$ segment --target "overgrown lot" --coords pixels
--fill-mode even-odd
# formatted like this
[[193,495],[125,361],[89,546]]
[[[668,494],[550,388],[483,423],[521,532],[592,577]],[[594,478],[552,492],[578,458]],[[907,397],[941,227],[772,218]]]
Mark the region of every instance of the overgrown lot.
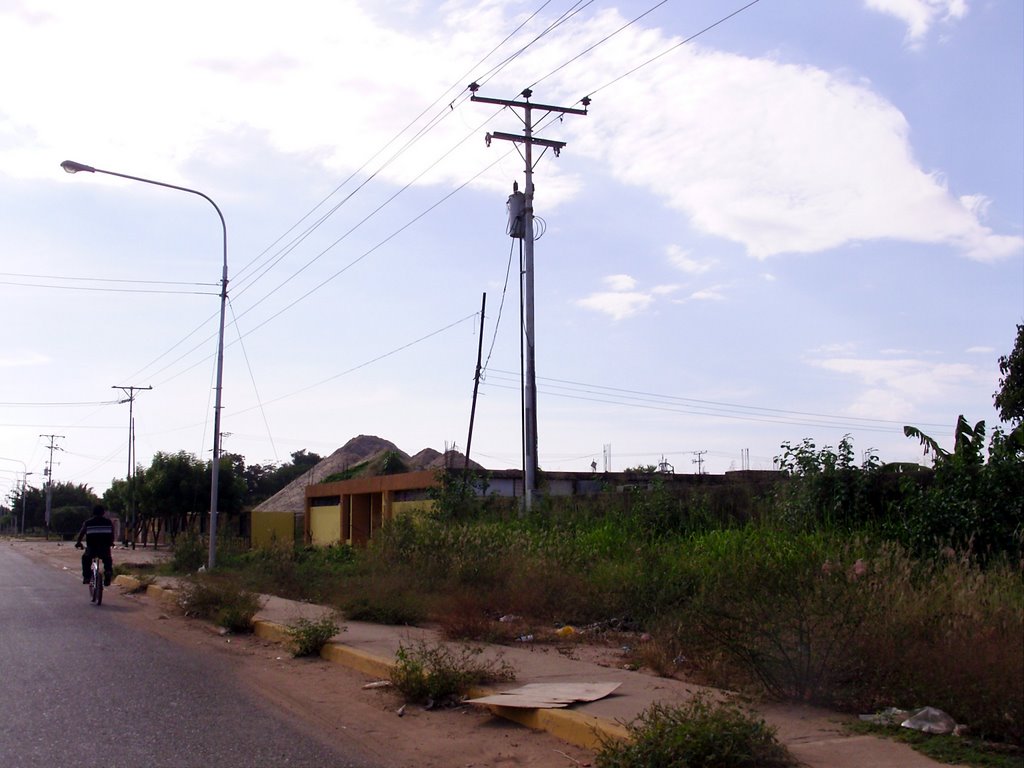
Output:
[[1024,487],[1021,453],[997,433],[987,462],[974,455],[951,456],[926,478],[887,474],[872,460],[854,467],[848,440],[834,450],[811,445],[785,446],[791,480],[750,504],[746,514],[722,513],[699,494],[676,497],[651,473],[646,489],[624,494],[613,489],[587,500],[543,504],[527,517],[493,499],[478,501],[454,480],[440,489],[437,512],[406,515],[391,522],[364,551],[346,547],[222,551],[218,569],[233,573],[242,588],[329,603],[349,618],[394,623],[436,622],[453,639],[503,641],[528,632],[539,641],[565,626],[630,630],[643,637],[636,660],[663,674],[683,674],[699,681],[861,713],[889,707],[941,707],[978,737],[1021,745],[1024,715],[1024,587],[1021,552]]

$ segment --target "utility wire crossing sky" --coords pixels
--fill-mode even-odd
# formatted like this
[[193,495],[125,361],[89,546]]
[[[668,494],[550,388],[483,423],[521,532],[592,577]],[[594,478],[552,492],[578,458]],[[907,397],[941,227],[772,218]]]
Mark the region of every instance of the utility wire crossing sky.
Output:
[[911,423],[948,445],[958,414],[996,426],[997,357],[1008,354],[1024,310],[1024,32],[1024,5],[1014,0],[663,1],[299,2],[275,8],[184,0],[171,11],[118,0],[101,4],[24,0],[0,5],[0,59],[11,76],[0,82],[0,220],[5,244],[0,289],[9,334],[0,353],[0,492],[41,481],[55,434],[53,479],[104,490],[128,468],[129,407],[111,386],[151,387],[134,395],[136,461],[146,467],[155,451],[211,455],[221,246],[220,222],[205,202],[171,190],[59,168],[64,159],[202,191],[223,210],[228,232],[229,296],[224,378],[223,449],[256,464],[285,461],[300,448],[326,455],[359,433],[383,436],[408,452],[466,444],[483,294],[486,359],[473,435],[473,458],[491,469],[522,466],[519,244],[507,235],[506,199],[523,177],[523,158],[509,142],[485,143],[485,133],[521,133],[516,112],[469,101],[471,82],[488,96],[578,107],[589,96],[586,117],[538,120],[537,137],[566,145],[536,159],[536,350],[539,463],[543,470],[621,469],[668,460],[680,472],[770,468],[784,441],[835,445],[849,433],[860,456],[873,449],[883,461],[927,461],[901,428]]

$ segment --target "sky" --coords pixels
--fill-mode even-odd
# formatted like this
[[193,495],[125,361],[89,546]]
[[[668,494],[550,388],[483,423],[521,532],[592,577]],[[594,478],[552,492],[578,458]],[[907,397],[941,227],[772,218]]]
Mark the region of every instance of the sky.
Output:
[[222,412],[223,449],[258,464],[287,462],[300,449],[326,456],[358,434],[377,435],[407,451],[467,447],[478,349],[484,358],[471,442],[471,457],[491,469],[521,467],[520,241],[506,235],[508,195],[524,181],[524,159],[511,141],[485,142],[486,132],[522,133],[522,112],[469,100],[470,82],[485,96],[572,108],[591,98],[586,115],[533,112],[537,137],[566,143],[561,153],[535,152],[535,331],[539,467],[549,471],[611,471],[666,462],[678,473],[771,468],[784,443],[834,447],[848,434],[859,459],[930,462],[901,428],[913,424],[950,447],[957,415],[999,424],[991,399],[1024,309],[1024,4],[1017,0],[590,0],[297,0],[291,3],[0,0],[0,304],[6,332],[0,355],[0,495],[22,481],[40,487],[53,443],[53,481],[85,484],[100,494],[128,471],[129,404],[121,387],[139,387],[133,405],[137,463],[147,467],[155,451],[211,456],[218,311],[224,237],[214,206],[197,195],[106,175],[62,172],[63,160],[200,191],[217,204],[226,222],[229,282]]

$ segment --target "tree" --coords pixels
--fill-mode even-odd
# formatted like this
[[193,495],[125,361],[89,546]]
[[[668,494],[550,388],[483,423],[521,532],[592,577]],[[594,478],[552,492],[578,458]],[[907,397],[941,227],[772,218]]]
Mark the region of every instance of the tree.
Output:
[[999,358],[999,366],[1001,374],[1000,387],[994,395],[994,402],[1002,420],[1019,429],[1024,422],[1024,325],[1018,324],[1015,345],[1010,354]]
[[[85,484],[75,484],[68,482],[58,482],[53,484],[51,492],[51,512],[67,507],[86,507],[91,509],[93,505],[99,502],[99,497]],[[26,530],[33,528],[40,528],[44,525],[46,488],[29,488],[25,491],[24,500],[25,524]],[[23,508],[22,489],[17,487],[10,495],[12,509],[17,511],[19,516]]]
[[179,532],[186,530],[197,514],[206,509],[209,499],[209,480],[206,462],[200,462],[192,453],[182,451],[173,454],[158,452],[154,455],[149,468],[138,470],[136,477],[139,484],[136,500],[137,508],[141,517],[161,517],[173,540]]

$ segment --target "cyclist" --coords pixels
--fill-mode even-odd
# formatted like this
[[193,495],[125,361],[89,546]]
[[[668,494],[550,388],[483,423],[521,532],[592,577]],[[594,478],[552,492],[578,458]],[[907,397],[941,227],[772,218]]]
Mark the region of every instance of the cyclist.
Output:
[[86,541],[85,550],[82,556],[82,567],[83,583],[89,584],[91,576],[91,562],[94,557],[98,557],[104,562],[104,586],[110,586],[113,570],[111,551],[114,541],[114,526],[112,521],[106,517],[104,508],[100,503],[93,507],[93,516],[84,522],[80,530],[75,544],[75,548],[82,548],[82,538]]

